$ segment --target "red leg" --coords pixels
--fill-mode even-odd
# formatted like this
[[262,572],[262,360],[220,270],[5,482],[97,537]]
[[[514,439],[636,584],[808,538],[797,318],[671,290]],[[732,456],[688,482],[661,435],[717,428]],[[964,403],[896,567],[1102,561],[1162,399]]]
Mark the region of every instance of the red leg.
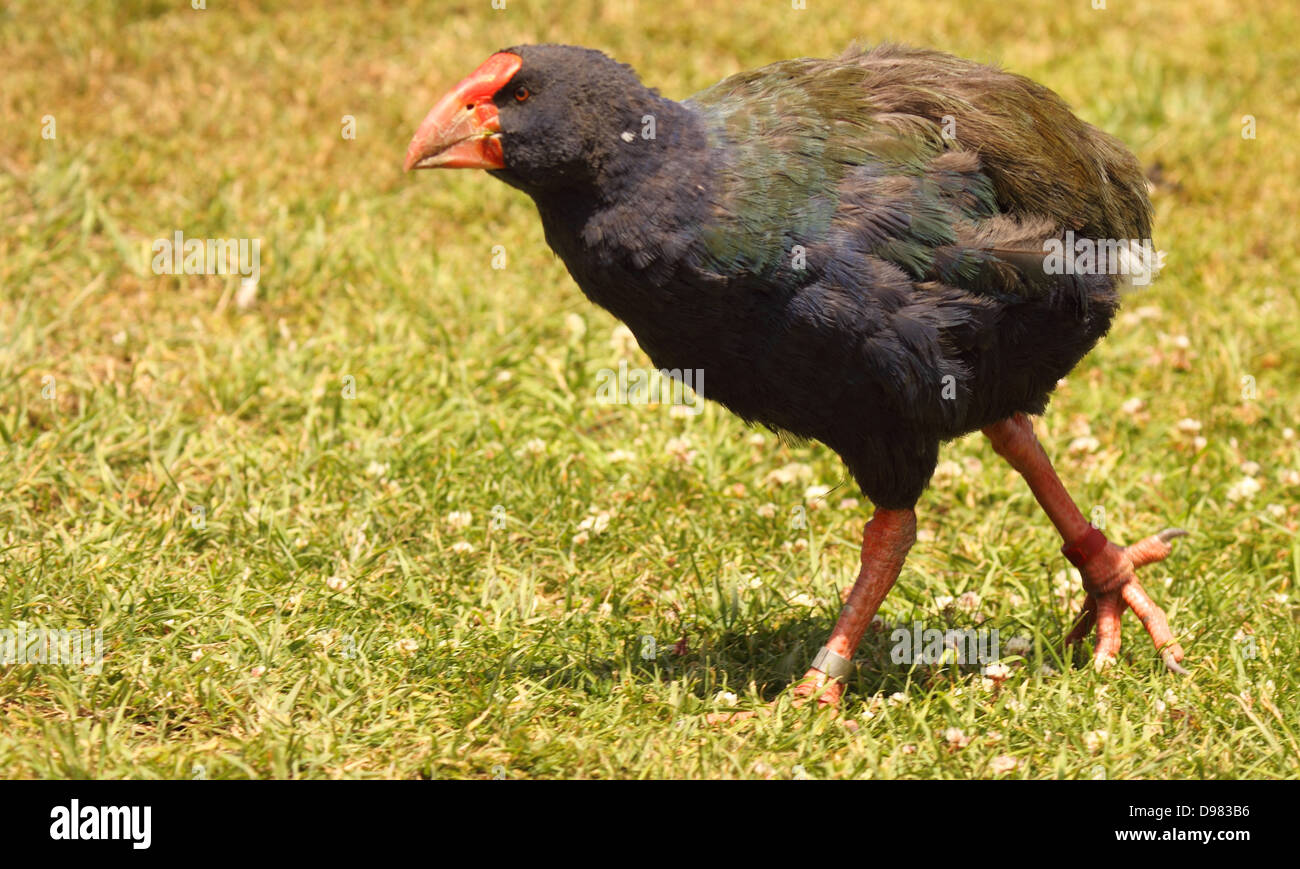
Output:
[[1033,493],[1067,544],[1064,551],[1080,570],[1088,597],[1076,626],[1067,639],[1067,643],[1079,642],[1095,624],[1098,637],[1094,660],[1101,665],[1113,659],[1120,648],[1120,617],[1125,607],[1133,609],[1143,623],[1170,670],[1182,673],[1183,649],[1175,642],[1164,613],[1151,599],[1136,580],[1134,569],[1166,558],[1172,550],[1169,541],[1187,532],[1172,528],[1127,547],[1115,546],[1091,526],[1068,494],[1034,434],[1031,420],[1022,413],[983,429],[996,451],[1025,478]]
[[[821,666],[811,666],[793,692],[798,702],[815,696],[819,706],[836,705],[843,693],[849,664],[866,630],[898,576],[907,554],[915,540],[916,521],[913,509],[878,509],[864,529],[860,572],[819,659],[825,658]],[[750,718],[752,712],[714,714],[707,717],[710,724]]]

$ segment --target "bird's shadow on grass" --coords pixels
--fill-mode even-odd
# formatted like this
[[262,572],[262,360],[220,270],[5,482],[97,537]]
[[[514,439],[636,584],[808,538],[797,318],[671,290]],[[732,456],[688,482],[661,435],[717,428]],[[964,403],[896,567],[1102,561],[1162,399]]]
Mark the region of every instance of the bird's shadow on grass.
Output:
[[[503,682],[520,677],[539,681],[552,688],[570,687],[601,696],[629,677],[648,687],[674,682],[700,700],[711,703],[721,690],[741,695],[753,690],[763,701],[775,700],[802,678],[825,639],[827,628],[824,616],[811,616],[779,623],[734,625],[719,632],[687,637],[685,646],[658,643],[638,634],[627,637],[620,657],[576,657],[565,663],[544,662],[531,655],[508,662],[499,673]],[[854,658],[855,668],[847,686],[850,694],[867,697],[880,693],[920,692],[937,677],[933,670],[894,663],[891,659],[891,642],[888,630],[869,630]],[[938,678],[960,680],[979,670],[976,666],[945,669]]]
[[[732,628],[711,636],[699,650],[690,650],[677,661],[670,661],[669,668],[695,677],[695,695],[710,702],[719,690],[726,690],[738,694],[752,689],[765,701],[773,701],[800,681],[826,639],[827,625],[825,618],[819,615],[783,622],[777,625],[758,625]],[[891,692],[907,690],[908,669],[891,662],[888,634],[882,631],[869,631],[854,657],[854,671],[846,687],[850,693],[868,696],[884,691]]]
[[[551,688],[573,688],[593,696],[608,696],[630,680],[649,689],[670,684],[708,705],[723,691],[739,696],[754,695],[765,702],[774,701],[800,681],[827,636],[826,618],[819,613],[778,622],[737,623],[719,630],[688,635],[684,646],[633,634],[625,637],[621,654],[610,656],[587,656],[553,646],[548,653],[538,650],[506,660],[496,678],[506,682],[520,678],[536,680]],[[898,693],[919,697],[944,685],[956,685],[981,676],[980,663],[942,666],[902,663],[894,660],[895,642],[890,628],[869,628],[854,658],[854,671],[847,684],[846,697],[864,698]],[[1069,627],[1049,620],[1048,632],[1060,634],[1060,641],[1040,650],[1041,661],[1055,668],[1071,669],[1090,666],[1090,648],[1086,645],[1064,646],[1064,632]],[[959,630],[973,626],[932,619],[926,626]],[[556,662],[556,651],[565,660]],[[1007,635],[1015,630],[1004,626]]]

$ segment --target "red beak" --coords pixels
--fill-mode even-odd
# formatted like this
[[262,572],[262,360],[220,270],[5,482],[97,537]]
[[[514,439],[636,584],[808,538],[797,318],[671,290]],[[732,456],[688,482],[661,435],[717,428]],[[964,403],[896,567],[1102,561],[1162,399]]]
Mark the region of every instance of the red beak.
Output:
[[500,52],[491,56],[472,73],[458,84],[431,109],[418,129],[408,148],[404,166],[405,170],[429,168],[464,168],[505,169],[498,113],[493,99],[522,66],[522,58],[512,53]]

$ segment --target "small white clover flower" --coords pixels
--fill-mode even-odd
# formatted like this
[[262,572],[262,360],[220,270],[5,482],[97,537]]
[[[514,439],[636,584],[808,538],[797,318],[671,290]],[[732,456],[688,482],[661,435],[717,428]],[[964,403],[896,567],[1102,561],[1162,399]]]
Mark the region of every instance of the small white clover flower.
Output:
[[579,531],[589,531],[593,534],[598,535],[607,529],[610,523],[612,512],[602,510],[581,520],[577,527]]
[[532,438],[524,442],[519,452],[519,455],[529,457],[537,457],[543,455],[546,451],[547,444],[544,440],[537,438]]
[[954,480],[962,478],[965,472],[963,466],[956,461],[948,460],[937,463],[933,476],[937,481]]
[[999,682],[1007,679],[1010,675],[1010,668],[1001,663],[993,663],[983,667],[983,675],[994,682]]
[[1252,499],[1262,488],[1259,482],[1252,477],[1246,477],[1231,486],[1226,494],[1227,500],[1235,502]]
[[804,494],[804,498],[805,502],[810,509],[818,510],[826,506],[825,496],[830,492],[831,487],[823,485],[814,485],[806,488]]
[[993,774],[1000,775],[1012,772],[1019,768],[1020,762],[1016,759],[1008,755],[999,755],[992,760],[990,764],[990,769]]
[[1105,745],[1109,738],[1109,732],[1103,729],[1099,729],[1083,733],[1083,739],[1085,746],[1089,752],[1096,753]]
[[667,441],[665,445],[665,452],[671,457],[683,464],[691,464],[697,456],[697,451],[691,448],[691,443],[688,437],[676,437]]
[[1090,436],[1073,438],[1067,449],[1070,454],[1094,453],[1100,448],[1101,444],[1097,438]]
[[797,462],[792,462],[780,468],[772,470],[765,476],[764,481],[765,485],[780,484],[788,484],[803,480],[811,479],[812,470],[809,465]]

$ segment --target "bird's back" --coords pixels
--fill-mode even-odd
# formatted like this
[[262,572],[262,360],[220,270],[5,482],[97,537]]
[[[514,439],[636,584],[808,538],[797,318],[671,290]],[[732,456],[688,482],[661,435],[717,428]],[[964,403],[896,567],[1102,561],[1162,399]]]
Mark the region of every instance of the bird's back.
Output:
[[780,168],[792,190],[781,197],[781,178],[757,191],[774,213],[802,195],[798,192],[835,182],[856,165],[878,164],[914,172],[945,150],[974,152],[991,183],[999,212],[1048,220],[1085,238],[1148,239],[1151,232],[1151,206],[1143,173],[1134,156],[1116,138],[1077,118],[1054,92],[1022,76],[933,50],[884,43],[870,50],[850,49],[838,58],[789,60],[728,77],[689,100],[722,123],[718,131],[746,153],[743,158],[750,166]]

